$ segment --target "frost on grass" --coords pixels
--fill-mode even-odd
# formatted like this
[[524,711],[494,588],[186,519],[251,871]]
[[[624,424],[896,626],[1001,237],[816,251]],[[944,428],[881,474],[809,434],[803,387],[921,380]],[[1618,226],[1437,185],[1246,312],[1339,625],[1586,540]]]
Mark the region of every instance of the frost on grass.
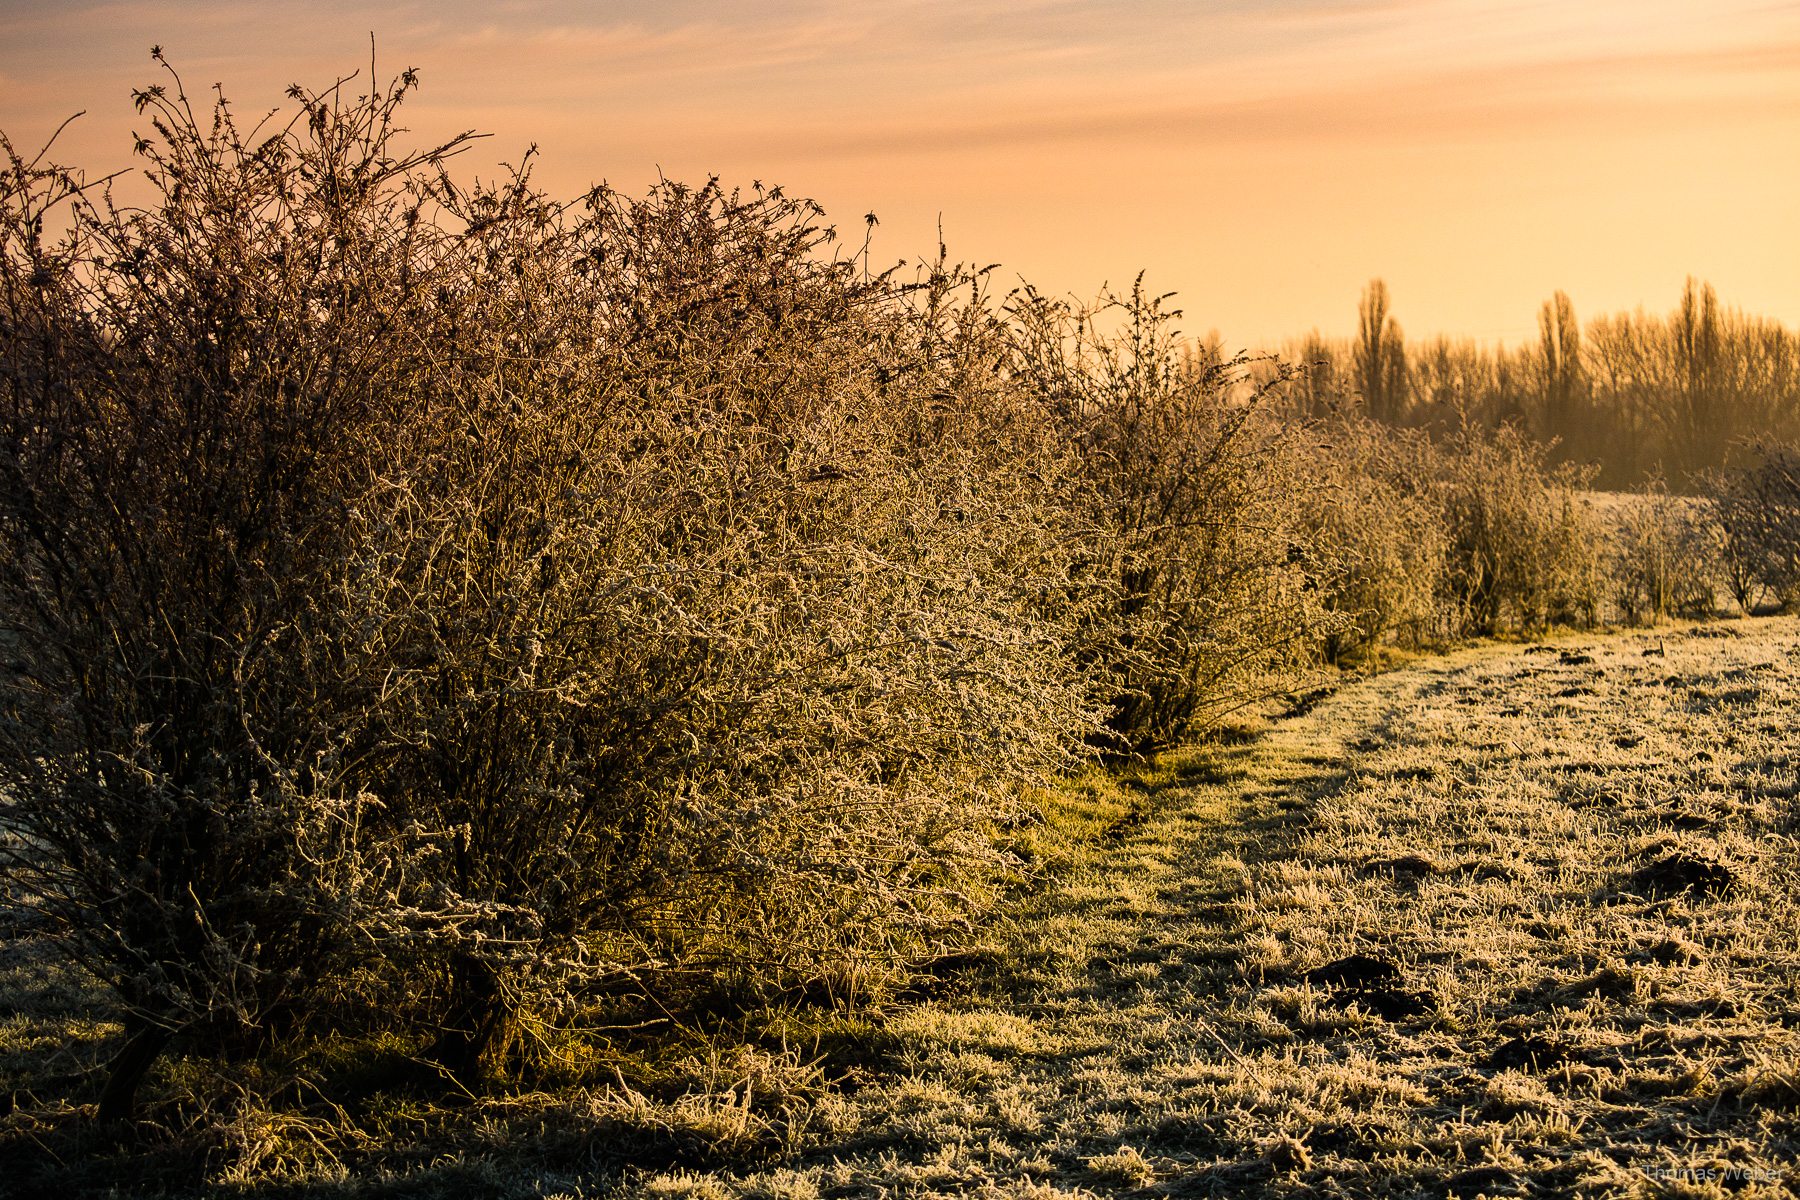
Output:
[[[1794,704],[1800,689],[1800,628],[1787,619],[1733,624],[1734,637],[1657,633],[1555,647],[1486,647],[1371,680],[1273,728],[1260,744],[1231,750],[1233,769],[1196,786],[1174,756],[1138,782],[1149,809],[1126,836],[1062,872],[1051,892],[1024,899],[1001,931],[1008,948],[965,994],[900,1014],[888,1024],[902,1048],[847,1101],[860,1112],[797,1150],[813,1185],[832,1195],[1048,1194],[1653,1195],[1714,1183],[1742,1196],[1788,1194],[1800,1136],[1800,948],[1796,948]],[[770,1194],[772,1176],[723,1170],[704,1177],[645,1174],[641,1191],[734,1196]]]
[[[1796,943],[1794,698],[1800,695],[1800,623],[1774,619],[1565,645],[1473,649],[1350,686],[1299,716],[1271,718],[1261,740],[1175,752],[1113,780],[1089,774],[1046,806],[1052,832],[1022,831],[1015,894],[978,933],[983,951],[953,957],[879,1021],[840,1015],[789,1045],[799,1009],[661,1070],[546,1094],[481,1099],[458,1115],[401,1100],[359,1111],[361,1142],[332,1141],[300,1110],[244,1108],[212,1150],[215,1181],[239,1195],[279,1184],[284,1194],[689,1197],[1170,1196],[1791,1195],[1800,1128],[1800,950]],[[89,1067],[109,1030],[87,1026],[79,987],[20,957],[7,965],[14,999],[36,996],[71,1035],[70,1070]],[[11,1017],[0,1049],[22,1055],[51,1028]]]

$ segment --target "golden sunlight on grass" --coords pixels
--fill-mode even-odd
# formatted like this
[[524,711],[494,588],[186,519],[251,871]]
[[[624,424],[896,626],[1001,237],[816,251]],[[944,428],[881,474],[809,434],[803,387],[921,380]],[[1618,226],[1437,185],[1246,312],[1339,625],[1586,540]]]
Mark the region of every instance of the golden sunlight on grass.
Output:
[[[1785,618],[1614,639],[1476,648],[1350,685],[1302,716],[1273,718],[1259,742],[1166,755],[1154,768],[1072,787],[1052,810],[1082,835],[1049,888],[1024,901],[988,933],[999,948],[950,994],[888,1021],[899,1042],[887,1073],[860,1090],[811,1167],[786,1174],[773,1195],[860,1194],[895,1185],[934,1195],[981,1187],[1020,1197],[1073,1191],[1281,1195],[1329,1181],[1353,1196],[1600,1191],[1647,1195],[1685,1179],[1727,1179],[1739,1195],[1784,1195],[1800,1126],[1800,993],[1795,992],[1792,706],[1800,697],[1800,627]],[[769,1176],[650,1176],[645,1194],[768,1195]]]

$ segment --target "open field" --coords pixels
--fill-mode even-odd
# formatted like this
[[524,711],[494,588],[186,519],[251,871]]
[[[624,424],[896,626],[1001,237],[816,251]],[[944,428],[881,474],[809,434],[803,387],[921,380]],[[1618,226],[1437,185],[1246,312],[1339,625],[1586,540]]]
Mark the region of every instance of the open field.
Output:
[[[763,1197],[1080,1193],[1164,1195],[1788,1195],[1800,1146],[1800,968],[1794,705],[1800,697],[1800,622],[1775,617],[1527,646],[1481,646],[1350,685],[1270,718],[1261,737],[1169,754],[1152,768],[1078,783],[1053,808],[1064,846],[983,933],[988,950],[950,958],[880,1020],[789,1012],[651,1086],[625,1073],[548,1094],[485,1097],[453,1113],[402,1104],[366,1118],[317,1103],[245,1110],[235,1134],[214,1135],[201,1172],[222,1192]],[[0,1062],[12,1086],[97,1059],[109,1027],[22,945],[10,952]],[[7,1178],[103,1187],[106,1170],[57,1164],[99,1133],[76,1134],[67,1101],[32,1111],[24,1095],[0,1128]],[[205,1185],[179,1171],[155,1185],[178,1191]]]
[[[1800,628],[1785,619],[1536,647],[1469,650],[1348,688],[1230,755],[1223,781],[1195,783],[1181,771],[1149,779],[1149,817],[1106,859],[1016,920],[998,968],[975,980],[971,996],[925,1006],[897,1020],[909,1047],[886,1082],[821,1111],[835,1125],[816,1145],[834,1165],[730,1182],[732,1192],[1037,1190],[1050,1188],[1207,1194],[1655,1194],[1687,1172],[1711,1172],[1739,1195],[1784,1194],[1771,1178],[1793,1178],[1800,1085],[1800,948],[1796,948],[1793,718]],[[659,1176],[642,1185],[647,1193],[717,1194],[723,1183]]]

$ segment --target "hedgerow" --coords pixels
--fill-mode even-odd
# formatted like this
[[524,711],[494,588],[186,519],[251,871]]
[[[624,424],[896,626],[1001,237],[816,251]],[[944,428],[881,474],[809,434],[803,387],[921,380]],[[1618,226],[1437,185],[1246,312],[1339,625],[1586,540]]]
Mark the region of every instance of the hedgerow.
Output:
[[771,190],[661,184],[637,200],[601,186],[566,204],[535,188],[530,161],[490,185],[461,184],[450,169],[467,136],[415,154],[393,148],[411,72],[385,88],[292,90],[297,113],[241,131],[223,97],[199,112],[172,79],[138,94],[151,201],[117,207],[105,186],[12,151],[0,195],[0,616],[6,650],[0,784],[13,905],[116,993],[130,1034],[99,1108],[103,1119],[130,1114],[142,1075],[171,1041],[238,1052],[352,1012],[421,1037],[420,1058],[471,1084],[525,1028],[576,1019],[593,997],[689,971],[734,977],[761,988],[884,978],[960,935],[1006,859],[994,834],[1029,817],[1027,791],[1105,749],[1167,741],[1269,686],[1262,671],[1292,665],[1309,630],[1280,435],[1223,369],[1182,366],[1162,312],[1138,296],[1124,342],[1031,297],[996,306],[980,273],[937,261],[908,281],[839,250],[817,207]]

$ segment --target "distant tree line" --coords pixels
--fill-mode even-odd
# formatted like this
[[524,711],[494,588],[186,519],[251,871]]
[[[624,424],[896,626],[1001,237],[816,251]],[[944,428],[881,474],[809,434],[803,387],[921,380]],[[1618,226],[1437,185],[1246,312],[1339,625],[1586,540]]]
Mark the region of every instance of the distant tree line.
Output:
[[1438,433],[1511,427],[1551,447],[1550,462],[1596,465],[1595,488],[1624,491],[1659,477],[1677,491],[1692,491],[1691,474],[1728,465],[1746,444],[1789,442],[1800,436],[1800,335],[1778,322],[1722,306],[1712,285],[1689,277],[1676,308],[1666,316],[1637,311],[1593,318],[1583,326],[1569,297],[1559,290],[1540,307],[1536,342],[1516,347],[1487,348],[1471,339],[1406,340],[1385,281],[1373,279],[1362,295],[1355,339],[1328,339],[1315,332],[1285,348],[1284,356],[1299,364],[1287,401],[1294,416],[1316,418],[1358,407],[1367,418],[1392,427]]

